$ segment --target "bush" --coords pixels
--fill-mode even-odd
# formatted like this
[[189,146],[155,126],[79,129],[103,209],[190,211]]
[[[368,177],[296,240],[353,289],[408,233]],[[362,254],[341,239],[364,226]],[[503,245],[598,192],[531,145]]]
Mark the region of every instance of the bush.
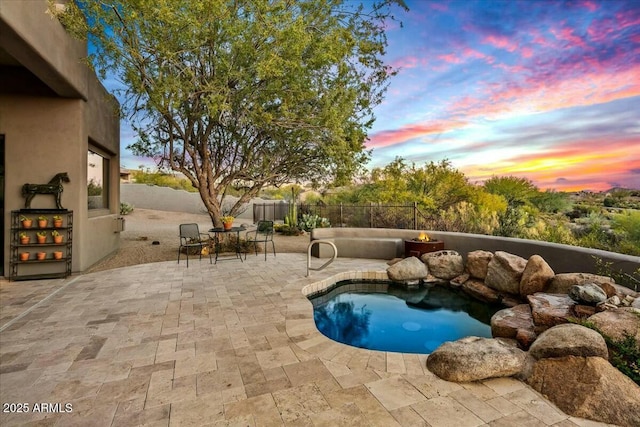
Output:
[[133,212],[134,208],[134,206],[125,202],[121,202],[120,205],[120,215],[127,215],[132,212]]

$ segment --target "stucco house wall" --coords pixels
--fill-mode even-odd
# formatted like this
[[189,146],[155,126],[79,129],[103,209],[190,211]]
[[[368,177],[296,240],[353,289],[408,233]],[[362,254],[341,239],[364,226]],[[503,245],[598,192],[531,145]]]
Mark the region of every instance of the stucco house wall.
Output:
[[[9,275],[11,211],[25,207],[20,187],[25,183],[45,184],[58,172],[68,172],[71,182],[64,184],[62,207],[74,211],[73,250],[72,271],[81,271],[118,249],[120,240],[117,232],[117,220],[119,212],[119,121],[117,101],[103,88],[95,75],[81,60],[86,54],[86,43],[74,39],[67,34],[61,24],[47,12],[47,0],[36,0],[27,2],[1,2],[0,14],[0,132],[5,138],[5,177],[3,208],[4,241],[3,246],[4,275]],[[108,190],[109,209],[88,210],[87,181],[89,143],[109,156],[109,179],[111,184]],[[56,208],[53,196],[41,195],[33,199],[31,208]]]

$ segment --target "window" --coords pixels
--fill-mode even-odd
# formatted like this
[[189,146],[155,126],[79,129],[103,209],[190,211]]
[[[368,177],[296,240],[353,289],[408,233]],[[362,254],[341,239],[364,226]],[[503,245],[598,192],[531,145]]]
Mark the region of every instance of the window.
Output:
[[88,152],[87,184],[88,200],[88,209],[109,209],[109,158],[101,153],[96,149],[90,148]]

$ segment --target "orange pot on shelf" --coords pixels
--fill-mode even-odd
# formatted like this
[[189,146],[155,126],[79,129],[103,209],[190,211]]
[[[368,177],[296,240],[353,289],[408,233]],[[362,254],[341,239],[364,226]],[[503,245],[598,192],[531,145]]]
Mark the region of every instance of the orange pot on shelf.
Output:
[[29,259],[30,253],[28,252],[21,252],[19,255],[20,262],[21,261],[27,261]]
[[58,260],[62,259],[63,253],[62,251],[54,251],[53,254],[53,258],[57,260]]
[[40,261],[40,260],[44,260],[46,257],[46,253],[44,252],[37,252],[36,255],[36,259]]
[[32,220],[23,220],[22,223],[22,227],[25,228],[31,228],[32,226]]
[[48,223],[48,220],[38,220],[38,227],[41,228],[46,228]]
[[58,244],[62,243],[63,238],[64,237],[60,235],[58,236],[53,236],[54,243]]
[[26,236],[28,237],[21,237],[20,240],[20,244],[24,245],[29,244],[30,240],[30,237]]
[[38,234],[37,238],[37,242],[40,244],[42,244],[46,242],[46,236],[39,236]]
[[224,224],[223,222],[223,227],[225,230],[229,230],[233,227],[233,223],[231,222],[225,222]]
[[61,219],[59,220],[55,220],[54,219],[53,224],[55,228],[59,228],[62,227],[62,221]]

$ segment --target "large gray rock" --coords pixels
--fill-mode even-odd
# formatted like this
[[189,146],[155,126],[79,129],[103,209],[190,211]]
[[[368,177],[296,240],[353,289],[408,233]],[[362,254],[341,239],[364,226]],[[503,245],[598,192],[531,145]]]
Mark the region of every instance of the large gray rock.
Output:
[[520,295],[525,297],[532,294],[545,291],[549,283],[555,275],[554,271],[542,257],[538,255],[533,255],[528,260],[523,273],[520,283]]
[[520,373],[524,367],[526,356],[525,352],[500,340],[476,337],[467,337],[457,341],[445,343],[427,357],[427,368],[437,376],[448,381],[461,382],[475,381],[490,378],[511,376]]
[[427,277],[429,273],[427,266],[416,257],[408,257],[388,267],[387,272],[389,279],[398,282],[403,282],[423,279]]
[[640,315],[634,312],[634,308],[621,308],[613,310],[609,310],[594,314],[587,319],[604,334],[616,341],[624,340],[626,335],[635,337],[636,341],[636,346],[640,351]]
[[582,285],[575,285],[570,288],[568,294],[570,298],[579,303],[590,305],[596,305],[607,300],[607,295],[603,289],[599,286],[593,283],[587,283]]
[[493,253],[488,251],[478,250],[467,253],[467,270],[472,277],[484,280],[487,276],[488,266],[489,263],[493,257]]
[[536,359],[547,358],[570,356],[593,357],[601,357],[608,360],[608,349],[604,338],[596,331],[580,325],[572,324],[562,324],[551,328],[543,332],[535,341],[529,349],[529,354]]
[[527,262],[524,258],[505,252],[497,251],[489,263],[485,283],[490,287],[498,291],[518,295],[520,291],[520,282]]
[[462,257],[458,252],[451,250],[443,250],[422,255],[421,259],[427,266],[430,274],[437,278],[448,280],[450,280],[464,273],[464,262]]
[[490,324],[493,337],[516,339],[522,348],[528,348],[537,336],[534,330],[534,326],[531,309],[528,304],[521,304],[514,307],[503,309],[497,312],[492,316]]
[[527,383],[551,401],[563,411],[569,415],[621,426],[635,427],[640,426],[640,387],[601,357],[585,357],[567,356],[560,358],[547,358],[538,360],[533,366],[531,373],[527,379]]
[[567,323],[569,318],[574,317],[574,312],[573,307],[577,304],[567,295],[563,295],[542,293],[538,293],[533,295],[529,295],[527,298],[531,307],[533,321],[536,326],[536,331],[539,333],[549,328],[560,324]]
[[611,284],[615,283],[613,279],[609,277],[597,275],[589,273],[561,273],[555,275],[551,281],[546,291],[548,293],[554,293],[567,294],[572,286],[577,285],[582,285],[588,283],[594,283],[598,285],[604,283]]

